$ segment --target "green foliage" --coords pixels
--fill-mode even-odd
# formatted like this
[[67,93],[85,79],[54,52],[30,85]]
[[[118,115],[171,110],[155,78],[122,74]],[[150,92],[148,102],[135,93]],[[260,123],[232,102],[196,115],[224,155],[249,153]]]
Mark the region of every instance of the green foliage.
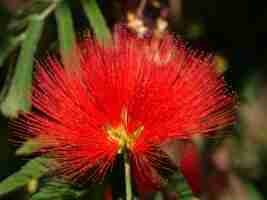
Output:
[[2,42],[1,46],[0,57],[0,67],[4,62],[5,60],[8,56],[19,44],[19,43],[25,39],[25,34],[23,33],[20,34],[15,36],[7,36],[3,42],[1,41]]
[[3,18],[0,22],[6,22],[0,25],[2,26],[3,25],[0,35],[0,45],[1,49],[0,54],[0,66],[2,65],[11,52],[17,48],[26,37],[26,32],[25,30],[28,24],[31,23],[32,17],[40,17],[40,21],[46,17],[42,17],[42,15],[47,15],[47,11],[49,11],[49,7],[53,1],[33,0],[28,4],[21,7],[13,14],[12,15],[4,12],[3,10],[0,10],[1,14],[1,18],[3,13]]
[[71,10],[66,1],[62,1],[58,6],[55,11],[57,23],[58,33],[60,45],[60,51],[61,51],[63,55],[65,55],[71,50],[74,45],[75,41],[75,35],[74,30],[72,17]]
[[[8,36],[4,43],[1,45],[3,49],[0,54],[0,66],[11,52],[22,42],[22,44],[15,70],[14,76],[12,78],[10,87],[8,90],[5,86],[3,90],[7,90],[7,94],[0,107],[1,110],[4,115],[14,118],[18,116],[19,112],[29,111],[31,107],[30,101],[32,76],[34,61],[34,55],[36,51],[38,42],[41,36],[46,17],[54,10],[57,22],[59,44],[63,62],[66,67],[73,67],[77,68],[79,64],[79,60],[75,49],[75,31],[73,25],[73,19],[71,11],[67,1],[54,0],[44,6],[42,1],[33,1],[31,9],[23,9],[27,11],[19,13],[22,17],[17,20],[12,20],[11,29],[20,30],[27,25],[27,29],[18,34]],[[95,0],[82,0],[83,7],[97,38],[102,41],[108,39],[111,37],[105,21]],[[41,12],[41,14],[37,14],[37,12]]]
[[161,192],[157,192],[154,197],[154,200],[164,200],[163,194]]
[[[56,18],[58,33],[58,37],[61,55],[63,59],[63,63],[68,67],[69,61],[73,62],[77,55],[73,55],[75,46],[75,32],[73,24],[73,17],[67,1],[56,0],[48,1],[41,1],[37,0],[31,2],[31,6],[18,11],[18,15],[12,20],[6,31],[5,37],[1,39],[1,45],[2,51],[0,51],[0,67],[11,53],[21,45],[13,76],[11,80],[10,87],[6,84],[1,94],[2,99],[6,90],[7,93],[0,106],[1,112],[6,116],[14,118],[18,116],[19,112],[29,111],[31,107],[30,99],[32,83],[32,75],[34,63],[34,56],[38,47],[38,43],[41,38],[46,19],[53,10]],[[28,162],[18,171],[0,183],[0,196],[4,195],[26,185],[34,179],[38,179],[48,172],[48,169],[45,165],[48,159],[43,157],[39,157]],[[80,192],[75,190],[69,185],[61,183],[56,183],[52,182],[47,184],[38,192],[33,195],[31,199],[35,200],[48,199],[78,199]],[[110,38],[110,33],[100,10],[95,0],[84,1],[82,3],[93,29],[97,36],[101,41]],[[29,140],[16,151],[16,155],[29,155],[39,148],[39,144],[34,140]],[[97,196],[102,195],[94,189],[89,193]],[[63,58],[69,58],[68,60]]]
[[194,196],[192,191],[185,178],[178,169],[169,179],[168,181],[168,185],[167,190],[171,191],[172,192],[176,192],[180,200],[189,200],[193,199]]
[[263,198],[261,194],[256,190],[255,186],[251,184],[247,184],[246,187],[247,190],[249,194],[248,196],[250,197],[247,199],[252,200],[263,200]]
[[31,139],[27,141],[24,144],[16,150],[16,155],[20,156],[23,155],[25,156],[26,154],[26,156],[31,154],[35,151],[39,149],[40,145],[38,141],[35,139]]
[[57,181],[51,181],[47,183],[37,192],[38,193],[33,194],[30,200],[48,200],[52,199],[59,200],[76,200],[80,199],[80,198],[83,193],[84,192],[75,188],[74,188],[69,184]]
[[37,44],[41,35],[44,23],[44,22],[34,15],[30,20],[27,30],[25,34],[25,39],[23,42],[20,53],[17,63],[14,76],[12,80],[11,85],[6,98],[1,105],[1,110],[6,116],[13,117],[17,117],[19,111],[28,111],[30,108],[30,101],[31,89],[32,75],[34,60],[34,54],[36,50]]
[[17,172],[13,174],[0,183],[0,196],[4,195],[20,187],[22,187],[29,183],[33,178],[39,178],[48,172],[48,167],[47,169],[46,165],[49,160],[48,158],[43,157],[39,157],[29,161]]
[[107,41],[112,38],[109,30],[107,26],[104,18],[97,4],[96,0],[81,0],[85,13],[92,27],[97,38],[101,41]]
[[61,59],[62,57],[63,61],[65,67],[69,67],[69,64],[74,62],[75,60],[77,61],[79,57],[76,54],[74,49],[75,45],[75,33],[73,25],[72,13],[67,1],[62,1],[57,8],[56,7],[55,13],[57,24],[58,32],[58,36],[60,47]]
[[[29,100],[31,95],[31,84],[34,59],[34,55],[37,49],[38,42],[41,36],[46,17],[52,12],[56,5],[58,0],[46,1],[34,0],[18,9],[16,13],[7,21],[7,24],[1,35],[1,42],[0,46],[2,50],[0,53],[0,66],[4,63],[5,59],[17,48],[21,45],[21,46],[14,74],[9,84],[7,84],[8,79],[1,92],[1,98],[2,102],[0,106],[1,112],[8,117],[17,117],[19,111],[28,111],[32,105]],[[8,76],[10,76],[12,70],[8,70]]]

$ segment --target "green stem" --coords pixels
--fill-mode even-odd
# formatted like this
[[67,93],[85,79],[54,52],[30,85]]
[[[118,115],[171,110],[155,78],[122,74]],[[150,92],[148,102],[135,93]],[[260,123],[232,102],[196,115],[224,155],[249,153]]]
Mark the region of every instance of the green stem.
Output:
[[130,200],[134,199],[131,197],[133,196],[132,193],[131,177],[131,173],[130,164],[128,156],[128,154],[125,150],[124,155],[124,161],[125,177],[125,182],[126,196],[126,200]]

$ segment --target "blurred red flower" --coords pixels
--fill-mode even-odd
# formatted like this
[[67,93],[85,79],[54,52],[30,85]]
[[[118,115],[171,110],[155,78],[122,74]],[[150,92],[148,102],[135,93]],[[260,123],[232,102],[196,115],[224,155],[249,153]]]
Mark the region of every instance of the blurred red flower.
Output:
[[191,188],[194,193],[200,193],[202,192],[203,176],[203,171],[201,166],[202,166],[201,162],[201,158],[199,154],[198,150],[195,144],[191,143],[187,143],[189,144],[186,144],[184,149],[179,163],[182,174],[186,177],[187,181]]
[[222,76],[216,72],[211,57],[202,56],[187,49],[182,42],[175,40],[172,36],[167,35],[161,39],[157,38],[148,38],[140,39],[124,30],[116,30],[111,44],[102,45],[89,37],[79,43],[80,68],[76,74],[68,71],[69,67],[62,67],[57,59],[50,57],[39,65],[33,88],[32,104],[36,111],[24,115],[15,125],[19,136],[24,138],[35,137],[41,142],[40,153],[52,156],[59,164],[59,170],[65,177],[74,180],[84,177],[92,180],[102,178],[112,166],[117,155],[126,150],[129,154],[133,176],[138,184],[145,188],[158,185],[161,179],[158,172],[161,167],[165,168],[164,161],[166,154],[160,149],[160,145],[172,139],[189,139],[195,134],[210,135],[221,129],[233,124],[235,120],[235,97],[226,87]]

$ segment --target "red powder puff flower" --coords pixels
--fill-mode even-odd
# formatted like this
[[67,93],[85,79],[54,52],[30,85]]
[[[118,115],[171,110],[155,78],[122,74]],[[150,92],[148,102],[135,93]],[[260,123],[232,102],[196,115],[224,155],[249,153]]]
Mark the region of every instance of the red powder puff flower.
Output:
[[218,130],[232,125],[235,120],[234,111],[235,101],[232,94],[227,90],[222,76],[217,73],[210,57],[198,56],[189,50],[180,42],[174,40],[172,36],[166,35],[163,39],[153,38],[140,39],[123,30],[119,30],[115,32],[112,44],[103,46],[89,37],[79,44],[80,68],[79,72],[71,74],[67,69],[71,66],[63,68],[57,59],[50,57],[39,66],[33,88],[32,103],[35,111],[27,114],[17,122],[17,129],[21,137],[36,137],[41,144],[40,153],[52,156],[59,164],[59,171],[66,177],[75,180],[85,177],[89,179],[102,178],[112,166],[117,154],[128,151],[133,176],[137,184],[147,187],[158,184],[161,180],[157,172],[164,164],[165,155],[159,148],[161,144],[173,139],[190,139],[194,134],[207,135],[212,135]]

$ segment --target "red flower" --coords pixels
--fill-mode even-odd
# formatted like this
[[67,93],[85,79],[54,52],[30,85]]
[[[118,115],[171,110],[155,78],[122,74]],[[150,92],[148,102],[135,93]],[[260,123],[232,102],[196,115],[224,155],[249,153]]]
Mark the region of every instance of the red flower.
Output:
[[79,44],[81,68],[78,73],[72,74],[62,67],[57,59],[50,57],[39,66],[38,72],[34,83],[32,103],[36,111],[28,114],[16,124],[22,137],[36,137],[42,145],[40,152],[52,156],[58,161],[60,170],[65,176],[75,180],[85,176],[89,179],[102,178],[112,166],[117,154],[127,150],[129,153],[133,175],[137,183],[147,187],[159,183],[160,179],[157,170],[164,165],[163,161],[165,156],[160,149],[160,145],[171,139],[190,139],[194,134],[211,135],[217,130],[232,125],[235,119],[234,112],[234,98],[226,88],[223,77],[216,72],[210,57],[199,56],[185,48],[181,42],[176,41],[169,35],[162,39],[152,38],[140,39],[121,29],[115,33],[113,43],[104,47],[88,37]]
[[186,144],[184,149],[182,155],[181,159],[179,163],[181,172],[186,177],[187,181],[191,188],[194,193],[201,193],[202,191],[202,187],[203,177],[203,173],[201,165],[201,159],[198,151],[196,146],[194,144],[190,143]]

